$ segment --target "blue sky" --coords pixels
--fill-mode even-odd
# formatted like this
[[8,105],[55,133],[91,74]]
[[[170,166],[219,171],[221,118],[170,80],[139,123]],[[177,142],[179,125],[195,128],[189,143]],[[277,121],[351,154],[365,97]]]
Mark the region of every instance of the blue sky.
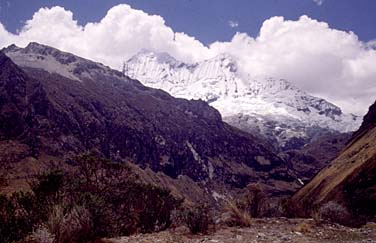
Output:
[[25,0],[0,0],[0,49],[13,43],[22,47],[33,41],[52,46],[71,53],[103,63],[113,68],[120,70],[124,61],[143,49],[159,52],[166,52],[178,60],[189,63],[199,62],[224,53],[231,55],[236,62],[244,79],[270,77],[286,79],[311,94],[325,99],[341,107],[344,111],[362,115],[376,98],[376,0],[205,0],[102,0],[69,0],[65,1]]
[[[206,44],[216,41],[229,41],[237,31],[247,33],[251,36],[255,37],[264,21],[273,16],[283,16],[287,19],[297,20],[301,15],[307,15],[315,19],[329,23],[332,28],[355,32],[361,40],[368,41],[376,38],[376,0],[324,0],[320,5],[312,0],[239,0],[235,1],[223,0],[108,0],[68,0],[64,1],[50,0],[0,0],[0,21],[7,30],[14,33],[23,26],[24,21],[30,19],[37,10],[42,7],[62,6],[66,9],[72,11],[79,24],[84,25],[88,22],[95,22],[100,20],[112,6],[122,3],[126,3],[136,9],[140,9],[150,14],[156,14],[161,16],[166,20],[166,24],[178,32],[184,32],[196,38]],[[237,23],[237,27],[231,28],[229,21]]]

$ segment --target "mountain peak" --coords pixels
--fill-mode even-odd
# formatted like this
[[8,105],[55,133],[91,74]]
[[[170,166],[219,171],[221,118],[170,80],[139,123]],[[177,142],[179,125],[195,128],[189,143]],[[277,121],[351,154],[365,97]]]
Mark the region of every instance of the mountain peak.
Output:
[[356,130],[360,124],[360,118],[349,114],[343,114],[340,108],[321,98],[315,97],[300,89],[287,80],[272,78],[255,78],[250,75],[240,74],[237,62],[230,54],[223,53],[210,59],[191,65],[177,61],[166,53],[160,56],[155,53],[144,54],[130,59],[127,63],[127,75],[142,82],[146,85],[164,90],[177,97],[192,99],[203,99],[219,110],[226,121],[239,128],[258,132],[270,137],[267,133],[273,132],[279,141],[283,143],[287,140],[297,138],[306,141],[311,136],[307,129],[317,127],[321,129],[332,130],[339,132],[347,132]]
[[14,45],[9,46],[3,50],[6,55],[11,58],[13,62],[22,67],[34,68],[41,69],[50,73],[54,73],[73,80],[82,81],[88,78],[92,78],[95,76],[108,76],[116,78],[124,79],[124,75],[120,72],[115,71],[104,65],[82,58],[70,53],[64,52],[52,47],[34,42],[30,42],[25,48],[21,48]]
[[29,43],[25,48],[25,50],[29,50],[44,49],[55,49],[55,48],[42,44],[35,42],[29,42]]
[[173,66],[177,66],[183,63],[179,61],[166,52],[157,52],[150,50],[146,49],[142,49],[142,50],[128,60],[128,62],[142,62],[146,60],[150,61],[151,62],[155,62],[160,64],[164,64]]
[[10,45],[9,46],[2,49],[1,51],[5,53],[6,52],[19,50],[22,49],[14,44],[12,44]]
[[212,60],[226,61],[235,62],[235,61],[234,57],[230,54],[226,53],[221,53],[216,56],[210,59],[209,60],[209,61]]

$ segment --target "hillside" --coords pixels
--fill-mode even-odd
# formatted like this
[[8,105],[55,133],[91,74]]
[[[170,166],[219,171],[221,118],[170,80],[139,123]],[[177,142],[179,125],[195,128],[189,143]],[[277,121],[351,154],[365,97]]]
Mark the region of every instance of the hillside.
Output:
[[341,223],[354,224],[358,224],[368,220],[374,220],[376,213],[376,122],[376,106],[374,103],[369,109],[369,111],[365,117],[361,127],[354,135],[352,139],[342,153],[307,184],[292,197],[292,202],[296,207],[299,216],[307,216],[311,214],[318,208],[327,203],[332,201],[347,208],[352,217]]
[[149,167],[154,173],[161,172],[169,177],[179,180],[180,176],[185,176],[198,183],[202,183],[207,187],[211,184],[225,185],[229,187],[242,188],[250,182],[263,182],[272,193],[290,192],[296,188],[297,179],[287,163],[267,148],[260,139],[230,126],[223,122],[219,112],[202,101],[177,99],[163,91],[145,87],[141,83],[103,65],[36,43],[31,43],[25,48],[19,48],[13,45],[3,50],[11,59],[1,53],[0,90],[2,99],[0,109],[2,124],[0,131],[1,137],[1,163],[9,168],[9,175],[18,178],[20,170],[26,177],[39,163],[47,164],[51,161],[61,161],[60,166],[69,165],[72,156],[88,151],[95,151],[107,158],[120,162],[131,162],[144,169]]

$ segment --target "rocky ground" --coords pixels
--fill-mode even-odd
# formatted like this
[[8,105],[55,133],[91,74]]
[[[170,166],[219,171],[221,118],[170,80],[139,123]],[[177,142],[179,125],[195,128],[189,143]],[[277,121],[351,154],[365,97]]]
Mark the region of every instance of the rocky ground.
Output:
[[105,240],[106,243],[197,243],[288,243],[292,242],[299,243],[332,243],[337,242],[341,243],[350,242],[376,242],[376,224],[368,224],[360,228],[350,228],[338,225],[326,224],[316,224],[312,219],[296,219],[277,218],[273,219],[255,219],[251,227],[244,228],[234,227],[217,227],[217,229],[207,235],[191,235],[186,228],[181,228],[150,234],[142,234],[114,239]]

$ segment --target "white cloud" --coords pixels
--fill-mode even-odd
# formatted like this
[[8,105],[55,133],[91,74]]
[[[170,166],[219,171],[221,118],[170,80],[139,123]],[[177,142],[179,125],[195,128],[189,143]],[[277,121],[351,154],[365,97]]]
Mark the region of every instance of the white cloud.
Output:
[[313,0],[317,5],[321,6],[324,2],[324,0]]
[[285,78],[312,94],[320,96],[342,107],[346,111],[361,114],[365,112],[370,104],[376,99],[376,69],[374,65],[376,61],[376,53],[374,42],[362,43],[354,33],[341,31],[330,28],[327,23],[314,20],[304,15],[296,21],[286,20],[282,17],[272,17],[264,22],[257,37],[253,38],[245,33],[236,33],[230,42],[216,42],[207,47],[194,38],[184,33],[174,32],[170,27],[166,26],[164,19],[157,15],[149,15],[142,11],[133,9],[127,5],[123,4],[111,8],[99,22],[89,23],[81,27],[73,17],[73,13],[60,7],[43,8],[36,12],[32,19],[28,20],[18,34],[12,34],[6,31],[0,22],[0,48],[15,42],[19,46],[25,46],[28,42],[33,41],[53,46],[66,51],[107,64],[120,70],[123,61],[143,49],[167,52],[179,60],[190,62],[200,61],[224,52],[232,54],[238,61],[239,66],[244,74],[255,76],[271,76],[279,78]]
[[303,15],[298,21],[288,21],[281,17],[274,17],[265,21],[257,38],[250,37],[246,34],[238,33],[234,36],[231,42],[223,43],[214,43],[209,47],[219,52],[229,52],[240,59],[241,67],[245,73],[249,72],[255,76],[266,76],[283,77],[292,81],[297,85],[313,94],[323,97],[341,106],[347,111],[362,114],[376,98],[376,69],[374,65],[376,61],[376,51],[367,47],[366,43],[360,42],[354,33],[331,29],[328,24],[311,19]]
[[376,40],[370,40],[372,41],[368,41],[366,44],[367,47],[371,49],[376,49]]
[[231,28],[235,28],[239,26],[239,23],[236,21],[232,20],[231,19],[228,23]]
[[207,49],[202,43],[183,33],[175,33],[170,27],[166,26],[163,18],[156,15],[148,15],[142,11],[133,9],[129,5],[122,4],[111,8],[100,22],[92,23],[88,23],[84,26],[80,26],[73,17],[73,13],[61,7],[42,8],[33,15],[32,19],[26,21],[24,26],[14,38],[10,38],[11,33],[3,33],[0,37],[0,44],[4,45],[14,42],[18,45],[25,46],[28,42],[33,41],[52,46],[67,51],[72,52],[78,55],[99,61],[116,68],[120,67],[124,59],[128,58],[144,48],[159,51],[165,51],[170,53],[174,56],[188,62],[196,61],[198,55],[203,56],[201,50]]
[[16,40],[16,36],[13,35],[7,31],[1,22],[0,23],[0,48],[8,45],[15,42]]

